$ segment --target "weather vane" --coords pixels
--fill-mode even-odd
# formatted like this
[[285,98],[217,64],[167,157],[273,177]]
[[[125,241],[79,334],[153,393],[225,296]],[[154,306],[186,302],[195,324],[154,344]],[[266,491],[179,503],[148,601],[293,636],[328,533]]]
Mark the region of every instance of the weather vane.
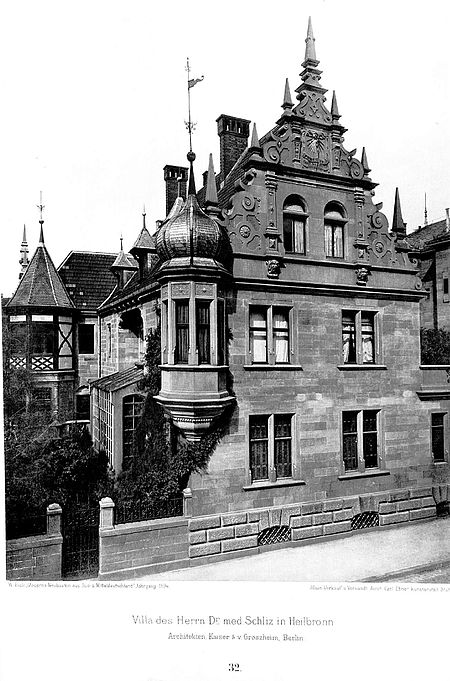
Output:
[[190,152],[192,152],[192,133],[195,128],[196,123],[193,123],[191,119],[190,91],[196,84],[204,79],[203,75],[199,78],[190,79],[190,69],[189,58],[188,56],[186,67],[187,74],[188,96],[188,121],[184,121],[189,134]]
[[38,205],[37,206],[40,211],[40,219],[39,221],[41,225],[42,225],[44,221],[43,218],[43,210],[45,207],[42,203],[42,191],[40,191],[40,204]]

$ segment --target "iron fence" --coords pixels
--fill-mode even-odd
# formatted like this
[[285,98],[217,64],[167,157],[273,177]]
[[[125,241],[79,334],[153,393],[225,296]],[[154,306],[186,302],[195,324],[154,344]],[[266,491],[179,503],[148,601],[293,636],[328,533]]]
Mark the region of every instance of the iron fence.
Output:
[[47,528],[47,517],[46,510],[45,510],[38,514],[18,516],[14,515],[8,516],[8,511],[6,511],[6,539],[17,539],[19,538],[46,534]]
[[172,517],[183,516],[183,497],[181,494],[164,500],[142,500],[127,502],[117,502],[115,506],[115,525],[120,524]]

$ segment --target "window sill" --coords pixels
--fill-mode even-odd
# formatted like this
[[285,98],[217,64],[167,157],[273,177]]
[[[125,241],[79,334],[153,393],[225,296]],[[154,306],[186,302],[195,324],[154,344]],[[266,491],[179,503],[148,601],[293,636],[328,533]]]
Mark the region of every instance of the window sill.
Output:
[[355,479],[390,475],[390,471],[384,470],[370,470],[372,471],[358,472],[353,472],[338,476],[339,481],[340,480]]
[[245,491],[248,491],[273,488],[286,487],[305,485],[307,483],[303,480],[283,479],[274,482],[266,481],[262,481],[256,482],[250,485],[246,485],[241,488]]
[[263,370],[276,371],[280,370],[283,371],[290,370],[297,371],[302,371],[303,369],[302,365],[294,364],[258,364],[244,364],[243,366],[244,370]]
[[337,369],[341,371],[350,371],[354,370],[358,371],[365,370],[387,370],[387,366],[383,364],[341,364],[337,365]]
[[438,466],[448,465],[448,461],[433,461],[433,465]]

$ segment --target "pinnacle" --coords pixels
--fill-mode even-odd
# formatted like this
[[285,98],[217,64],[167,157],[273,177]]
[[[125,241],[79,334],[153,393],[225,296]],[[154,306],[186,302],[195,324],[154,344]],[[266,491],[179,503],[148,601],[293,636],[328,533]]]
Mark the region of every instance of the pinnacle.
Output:
[[260,147],[259,140],[256,127],[256,123],[253,124],[253,125],[251,141],[250,146],[250,148],[257,149],[261,148]]
[[310,61],[317,62],[317,59],[315,49],[315,39],[313,33],[311,17],[308,18],[308,23],[307,36],[305,40],[306,44],[305,55],[305,62]]
[[392,231],[400,235],[406,235],[406,224],[403,220],[402,215],[400,200],[398,187],[397,186],[395,193],[394,209],[392,227]]
[[338,108],[336,95],[334,90],[333,89],[331,112],[333,119],[337,119],[340,118],[339,110]]
[[368,164],[367,156],[366,151],[364,146],[362,150],[361,163],[362,163],[365,174],[368,175],[371,169],[370,168]]
[[206,204],[213,205],[217,205],[218,203],[217,189],[212,154],[209,154],[209,163],[207,176],[207,180],[205,200]]
[[293,105],[288,78],[286,78],[282,108],[286,110],[287,109],[291,109]]

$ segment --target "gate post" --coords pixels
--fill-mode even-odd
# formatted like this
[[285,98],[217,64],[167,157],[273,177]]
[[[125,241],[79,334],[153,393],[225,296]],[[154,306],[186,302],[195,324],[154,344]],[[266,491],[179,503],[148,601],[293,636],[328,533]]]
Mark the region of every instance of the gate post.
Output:
[[62,545],[63,539],[61,533],[61,527],[62,509],[59,504],[53,503],[48,506],[46,510],[46,529],[47,537],[52,537],[53,546],[48,548],[47,563],[48,579],[59,580],[62,576]]
[[53,503],[48,506],[46,510],[47,518],[47,535],[52,536],[61,534],[61,521],[62,509],[60,505],[56,503]]
[[187,488],[183,490],[183,515],[186,517],[191,517],[192,515],[192,492],[190,488]]
[[99,503],[100,507],[100,529],[109,529],[114,527],[114,509],[115,505],[111,498],[108,497],[101,499]]

